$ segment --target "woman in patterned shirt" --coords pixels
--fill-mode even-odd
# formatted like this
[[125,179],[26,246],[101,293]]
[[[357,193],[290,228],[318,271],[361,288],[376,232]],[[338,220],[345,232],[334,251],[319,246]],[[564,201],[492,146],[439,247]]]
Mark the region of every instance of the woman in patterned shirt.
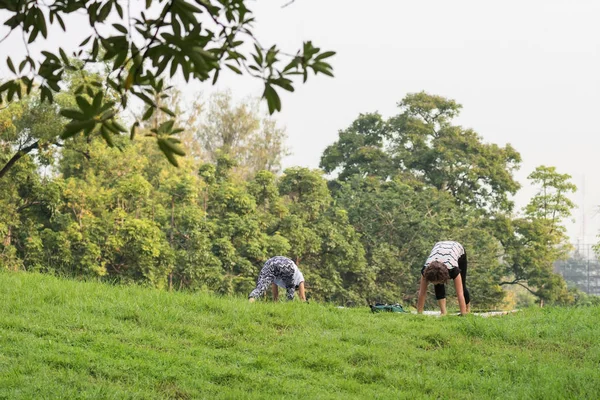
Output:
[[300,299],[306,301],[304,282],[304,277],[294,262],[289,258],[281,256],[276,256],[266,261],[262,269],[258,278],[256,287],[249,295],[249,301],[252,302],[257,298],[263,295],[271,284],[274,302],[278,300],[278,287],[286,289],[287,299],[293,301],[295,290],[298,290]]
[[423,312],[427,290],[428,283],[434,284],[435,293],[440,309],[442,315],[446,315],[446,301],[445,284],[449,279],[453,279],[458,299],[461,315],[467,314],[470,310],[470,295],[466,286],[467,264],[467,257],[464,248],[460,243],[453,241],[443,241],[435,244],[421,271],[421,277],[417,307],[418,314]]

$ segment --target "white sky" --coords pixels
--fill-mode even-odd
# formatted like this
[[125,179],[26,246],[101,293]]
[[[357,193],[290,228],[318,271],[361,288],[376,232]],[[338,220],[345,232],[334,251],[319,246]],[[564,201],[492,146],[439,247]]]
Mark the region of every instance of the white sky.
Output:
[[[256,30],[263,45],[276,44],[288,51],[295,51],[304,40],[312,40],[315,45],[339,52],[332,62],[336,78],[321,77],[310,79],[306,85],[299,85],[295,93],[282,95],[283,110],[276,118],[287,128],[292,155],[285,159],[285,166],[300,165],[317,168],[323,148],[336,140],[338,130],[346,127],[362,112],[380,111],[385,117],[396,113],[396,104],[408,93],[422,90],[454,99],[464,106],[457,123],[476,130],[486,141],[501,144],[511,143],[522,155],[523,163],[517,178],[521,183],[536,166],[543,164],[556,166],[559,172],[572,174],[574,182],[580,189],[585,178],[585,194],[580,190],[573,198],[580,207],[567,225],[572,241],[595,242],[600,226],[600,216],[595,216],[600,202],[600,169],[596,158],[600,147],[600,133],[596,120],[600,110],[600,0],[508,0],[495,2],[476,0],[298,0],[287,8],[280,8],[287,0],[248,1],[257,18]],[[86,24],[79,16],[66,20],[71,35],[51,31],[53,41],[33,46],[34,53],[45,48],[72,48],[84,38]],[[225,73],[217,88],[230,88],[237,98],[261,94],[260,83]],[[3,58],[10,54],[15,61],[22,58],[24,48],[20,35],[14,35],[0,45],[0,78],[8,72]],[[191,96],[198,91],[211,92],[212,87],[195,84],[181,87]],[[517,196],[517,205],[524,205],[534,191],[526,186]],[[582,223],[584,214],[586,236],[582,237]],[[0,13],[0,22],[5,20],[5,14]],[[0,38],[7,31],[0,28]]]

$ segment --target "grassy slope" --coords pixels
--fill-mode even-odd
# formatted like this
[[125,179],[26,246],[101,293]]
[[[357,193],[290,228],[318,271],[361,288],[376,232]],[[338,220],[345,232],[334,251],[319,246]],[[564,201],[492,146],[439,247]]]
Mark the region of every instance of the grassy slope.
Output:
[[370,314],[367,308],[343,309],[315,304],[287,303],[247,303],[244,299],[222,298],[182,293],[168,293],[134,287],[114,287],[93,283],[81,283],[32,274],[0,273],[0,398],[240,398],[471,398],[475,399],[492,398],[596,398],[600,390],[600,309],[534,309],[503,317],[436,318],[401,314]]

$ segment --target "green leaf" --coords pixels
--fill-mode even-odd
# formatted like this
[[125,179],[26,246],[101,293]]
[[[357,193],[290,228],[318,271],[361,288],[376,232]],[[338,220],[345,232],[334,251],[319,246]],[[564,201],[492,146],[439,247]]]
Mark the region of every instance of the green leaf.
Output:
[[156,108],[156,105],[154,101],[149,97],[146,94],[138,92],[131,92],[149,106]]
[[28,40],[28,44],[30,44],[35,41],[36,38],[38,34],[39,31],[35,26],[32,30]]
[[316,62],[310,67],[312,67],[315,72],[315,73],[320,72],[326,75],[333,77],[332,68],[329,64],[322,62]]
[[37,16],[36,21],[37,26],[42,34],[43,38],[47,38],[47,26],[44,14],[43,13],[39,8],[36,8],[36,12]]
[[64,32],[66,32],[66,27],[62,18],[60,15],[60,14],[57,13],[56,16],[56,18],[59,23],[59,24]]
[[83,113],[87,115],[90,111],[91,110],[91,106],[86,99],[82,96],[76,96],[76,102],[81,110],[83,111]]
[[116,24],[112,24],[112,26],[120,32],[127,35],[128,31],[123,25],[114,23]]
[[288,91],[293,92],[294,88],[291,80],[284,78],[278,78],[271,80],[272,85],[273,84],[279,86]]
[[166,143],[167,142],[163,139],[159,139],[158,138],[157,143],[160,149],[166,157],[169,162],[175,167],[179,167],[178,163],[171,149]]
[[98,14],[98,22],[104,22],[110,13],[112,7],[112,3],[111,2],[107,2],[100,10]]
[[95,110],[99,110],[102,104],[103,97],[103,93],[102,91],[98,91],[93,98],[92,108]]
[[95,120],[87,120],[85,121],[73,121],[66,125],[62,134],[61,135],[61,139],[66,139],[71,137],[84,130],[93,129],[95,126]]
[[101,127],[100,131],[101,135],[109,146],[110,147],[114,147],[114,143],[112,139],[112,135],[106,124],[103,124]]
[[112,123],[116,128],[118,131],[123,132],[127,132],[127,129],[125,127],[115,120],[113,120]]
[[92,50],[91,54],[93,59],[96,60],[98,56],[99,52],[99,41],[96,37],[93,42]]
[[160,146],[164,146],[169,149],[169,152],[182,156],[185,156],[185,153],[183,149],[176,144],[170,139],[158,139],[159,145]]
[[148,107],[148,108],[144,114],[143,115],[142,120],[146,121],[147,120],[151,118],[154,112],[155,108],[153,107]]
[[82,121],[86,120],[86,117],[79,110],[71,109],[63,109],[60,111],[60,115],[62,115],[62,116],[73,120]]
[[34,84],[33,80],[27,77],[22,77],[21,79],[25,85],[26,87],[26,92],[28,96],[30,94]]
[[277,92],[273,88],[270,84],[265,84],[265,90],[263,94],[263,98],[267,100],[268,107],[269,109],[269,113],[272,114],[276,111],[281,111],[281,101]]
[[133,140],[135,136],[138,125],[139,127],[139,123],[137,120],[132,126],[130,132],[130,140]]
[[70,65],[69,60],[66,54],[62,48],[59,48],[59,52],[64,64],[66,65]]
[[120,18],[123,19],[124,15],[123,9],[121,5],[117,2],[115,2],[115,6],[117,10],[117,12]]
[[323,59],[331,57],[337,53],[333,51],[329,51],[327,52],[322,53],[315,58],[315,61],[323,60]]
[[118,69],[125,64],[127,58],[128,52],[127,50],[123,50],[118,52],[117,51],[117,55],[113,63],[113,70],[117,70]]
[[158,128],[158,133],[169,133],[172,129],[174,125],[175,121],[174,120],[170,120],[161,124]]
[[7,64],[10,70],[15,74],[16,74],[16,70],[14,65],[10,57],[7,57]]
[[104,127],[110,131],[111,133],[116,135],[120,134],[120,132],[114,124],[114,121],[110,120],[106,120],[102,122],[102,127]]
[[5,91],[11,86],[15,83],[14,82],[13,80],[9,81],[8,81],[1,85],[0,86],[0,94]]
[[41,96],[40,98],[42,102],[47,101],[50,103],[53,103],[53,97],[52,92],[47,86],[43,86],[40,88]]
[[14,84],[9,87],[7,95],[7,101],[10,102],[12,101],[15,93],[16,93],[15,84]]
[[264,60],[263,59],[262,51],[256,42],[254,45],[256,51],[256,55],[254,56],[256,63],[260,66],[262,66]]
[[226,64],[226,66],[237,74],[242,75],[242,71],[240,70],[236,67],[232,65],[228,64]]
[[169,109],[165,107],[160,107],[160,110],[172,117],[175,118],[176,116],[176,114],[172,111]]
[[81,43],[79,46],[79,47],[83,47],[84,46],[91,40],[92,36],[91,35],[89,36],[82,42]]

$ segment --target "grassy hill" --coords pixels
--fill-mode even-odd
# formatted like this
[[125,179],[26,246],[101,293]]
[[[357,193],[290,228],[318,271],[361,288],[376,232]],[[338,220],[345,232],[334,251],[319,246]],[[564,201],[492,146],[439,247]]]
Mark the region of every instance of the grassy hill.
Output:
[[562,309],[558,308],[532,309],[504,317],[484,318],[474,316],[437,318],[403,314],[370,314],[367,308],[345,309],[311,303],[249,303],[243,299],[183,293],[170,293],[136,287],[114,287],[97,283],[69,281],[35,274],[0,273],[0,398],[15,399],[72,398],[131,399],[236,399],[269,398],[346,399],[484,398],[521,399],[596,398],[600,392],[600,308]]

